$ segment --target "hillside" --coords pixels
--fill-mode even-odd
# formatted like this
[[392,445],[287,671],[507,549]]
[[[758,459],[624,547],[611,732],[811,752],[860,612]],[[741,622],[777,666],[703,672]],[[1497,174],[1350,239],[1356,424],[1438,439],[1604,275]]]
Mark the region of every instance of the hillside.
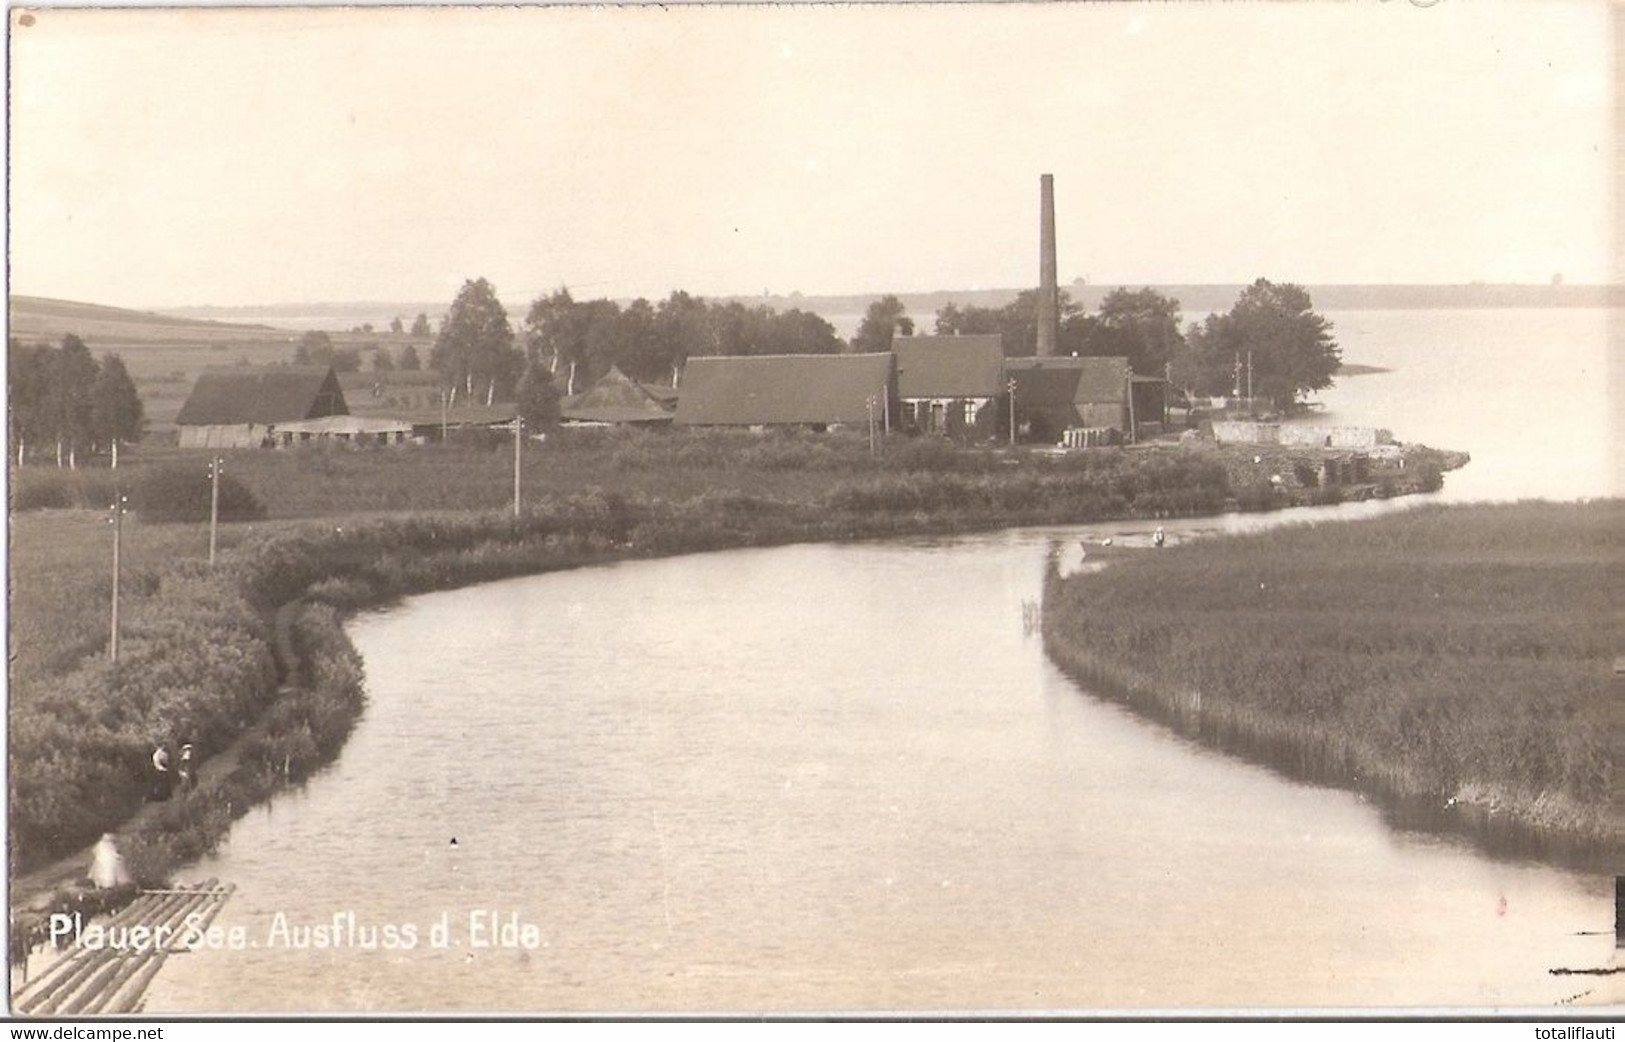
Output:
[[[291,361],[301,332],[269,325],[224,322],[40,297],[13,295],[8,298],[8,335],[25,343],[56,343],[69,332],[83,339],[95,357],[116,352],[124,362],[144,403],[149,433],[161,437],[173,429],[173,421],[200,371],[211,366],[243,364],[261,365]],[[333,334],[334,344],[369,351],[383,345],[396,349],[408,339],[387,334]],[[363,353],[364,365],[371,359]]]
[[55,338],[72,332],[86,339],[101,336],[119,339],[262,337],[276,331],[267,326],[219,322],[87,303],[13,294],[8,299],[8,334],[20,338]]

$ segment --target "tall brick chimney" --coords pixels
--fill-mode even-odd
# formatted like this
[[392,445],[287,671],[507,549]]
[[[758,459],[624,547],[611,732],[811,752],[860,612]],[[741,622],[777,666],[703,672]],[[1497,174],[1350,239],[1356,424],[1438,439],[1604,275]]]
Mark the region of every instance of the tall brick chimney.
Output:
[[1040,279],[1037,312],[1037,355],[1042,356],[1054,356],[1057,352],[1059,315],[1058,311],[1057,261],[1053,178],[1052,174],[1042,174],[1041,179],[1041,218]]

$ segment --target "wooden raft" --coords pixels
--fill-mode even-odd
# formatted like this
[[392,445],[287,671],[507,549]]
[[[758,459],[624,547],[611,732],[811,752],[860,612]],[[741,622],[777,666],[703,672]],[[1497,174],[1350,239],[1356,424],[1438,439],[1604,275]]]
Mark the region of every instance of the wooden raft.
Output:
[[114,1015],[138,1011],[147,989],[171,953],[189,951],[183,941],[196,933],[188,928],[187,917],[199,912],[194,924],[198,929],[206,929],[235,888],[231,885],[221,886],[213,878],[194,886],[144,892],[101,926],[108,930],[148,927],[150,937],[158,936],[157,927],[168,928],[162,945],[150,941],[140,948],[80,947],[55,962],[43,974],[21,986],[13,996],[13,1011],[22,1016]]

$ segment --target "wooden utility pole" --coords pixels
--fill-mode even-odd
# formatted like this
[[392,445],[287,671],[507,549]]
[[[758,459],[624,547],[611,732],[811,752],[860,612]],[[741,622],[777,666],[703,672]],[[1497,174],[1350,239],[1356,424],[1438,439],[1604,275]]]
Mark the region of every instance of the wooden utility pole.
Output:
[[122,536],[122,518],[128,498],[115,490],[115,500],[111,507],[112,515],[110,519],[114,533],[113,543],[111,611],[109,653],[110,660],[116,664],[118,660],[120,626],[119,621],[121,534]]
[[211,488],[211,497],[208,562],[212,569],[216,560],[218,519],[219,513],[219,483],[222,459],[217,455],[212,458],[210,466]]
[[1007,388],[1009,404],[1009,443],[1013,448],[1016,443],[1016,380],[1012,377],[1007,383]]
[[514,439],[513,505],[513,511],[515,518],[521,515],[521,467],[524,421],[521,415],[516,415],[513,421]]
[[1132,365],[1125,368],[1125,386],[1127,398],[1129,421],[1128,440],[1129,444],[1137,443],[1136,430],[1136,419],[1134,405],[1133,382],[1134,377]]

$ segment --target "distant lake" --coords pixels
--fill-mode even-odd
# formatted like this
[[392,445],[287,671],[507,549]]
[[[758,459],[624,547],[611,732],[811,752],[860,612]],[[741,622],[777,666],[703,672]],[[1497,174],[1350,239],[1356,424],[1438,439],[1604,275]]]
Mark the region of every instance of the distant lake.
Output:
[[1399,440],[1470,452],[1474,462],[1447,477],[1443,498],[1454,501],[1532,498],[1586,498],[1615,494],[1613,410],[1609,401],[1609,309],[1549,308],[1541,309],[1429,310],[1327,312],[1345,361],[1384,367],[1391,372],[1341,378],[1315,398],[1326,406],[1320,421],[1390,428]]

